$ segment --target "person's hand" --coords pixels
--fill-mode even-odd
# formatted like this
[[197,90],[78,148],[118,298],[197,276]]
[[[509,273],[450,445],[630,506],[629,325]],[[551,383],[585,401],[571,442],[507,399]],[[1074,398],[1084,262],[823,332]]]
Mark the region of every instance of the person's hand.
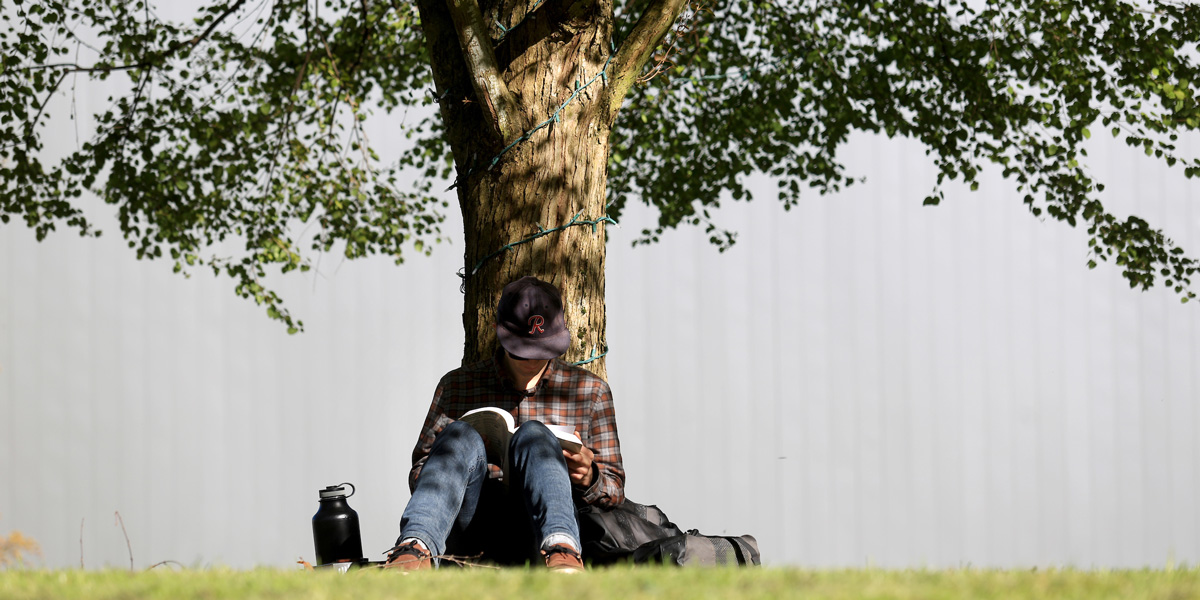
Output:
[[591,485],[593,477],[593,472],[592,467],[594,458],[594,454],[590,449],[585,446],[581,446],[579,453],[573,453],[565,449],[562,451],[567,465],[570,481],[575,485],[585,488]]

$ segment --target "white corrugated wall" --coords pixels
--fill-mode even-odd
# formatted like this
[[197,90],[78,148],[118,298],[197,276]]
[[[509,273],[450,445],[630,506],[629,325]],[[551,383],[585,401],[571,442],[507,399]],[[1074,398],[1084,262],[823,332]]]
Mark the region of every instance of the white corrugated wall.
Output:
[[[935,175],[918,146],[860,136],[844,152],[851,167],[869,180],[834,197],[807,196],[789,213],[774,202],[772,184],[761,181],[762,201],[726,206],[717,222],[740,232],[738,245],[721,255],[695,230],[670,232],[659,245],[630,249],[629,242],[652,218],[635,207],[610,234],[608,283],[609,361],[632,499],[661,506],[678,524],[710,533],[755,534],[767,563],[812,566],[1151,566],[1200,561],[1200,382],[1200,309],[1163,290],[1131,291],[1110,264],[1088,271],[1085,233],[1028,215],[1009,181],[990,178],[977,194],[954,189],[942,207],[921,207]],[[438,377],[459,363],[461,348],[460,244],[445,245],[398,268],[386,260],[348,262],[326,255],[316,273],[277,280],[308,332],[291,337],[253,305],[235,298],[227,279],[172,276],[170,263],[138,263],[108,216],[106,236],[93,241],[62,232],[39,244],[22,225],[0,226],[0,534],[16,529],[40,541],[51,567],[128,565],[127,548],[113,511],[120,511],[139,567],[171,558],[189,565],[284,565],[313,555],[309,524],[319,487],[351,480],[368,554],[389,548],[408,492],[404,480],[413,443]],[[1192,210],[1199,188],[1133,152],[1098,140],[1091,165],[1108,184],[1108,202],[1120,215],[1132,211],[1161,226],[1195,256],[1200,250],[1200,211]],[[452,215],[451,237],[461,240],[459,220]]]

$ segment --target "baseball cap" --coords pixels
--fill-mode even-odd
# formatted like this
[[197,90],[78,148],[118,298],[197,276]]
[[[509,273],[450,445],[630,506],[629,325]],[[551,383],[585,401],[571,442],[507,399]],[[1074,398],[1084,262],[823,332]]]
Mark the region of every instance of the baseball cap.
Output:
[[570,345],[570,335],[566,326],[561,296],[556,287],[532,276],[525,276],[506,285],[497,306],[497,336],[502,347],[511,354],[528,359],[549,360],[565,354]]

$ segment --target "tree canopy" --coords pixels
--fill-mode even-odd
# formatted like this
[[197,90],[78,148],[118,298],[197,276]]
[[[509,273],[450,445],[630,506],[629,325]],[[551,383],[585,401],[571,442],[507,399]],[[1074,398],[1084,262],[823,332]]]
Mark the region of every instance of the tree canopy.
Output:
[[[1100,0],[933,1],[709,0],[452,0],[478,9],[497,62],[509,65],[522,50],[513,34],[537,19],[548,20],[550,34],[571,41],[579,15],[597,13],[611,28],[611,60],[603,65],[601,85],[629,86],[611,132],[607,216],[616,219],[632,201],[656,208],[659,220],[637,242],[651,242],[678,224],[704,225],[721,248],[736,240],[709,216],[722,201],[751,199],[748,177],[763,172],[778,182],[778,201],[794,207],[806,189],[825,195],[855,183],[864,174],[848,173],[837,153],[855,131],[911,138],[924,145],[939,174],[923,203],[942,203],[947,182],[960,180],[976,190],[986,168],[997,168],[1022,194],[1029,211],[1088,229],[1090,266],[1112,260],[1133,288],[1165,284],[1187,302],[1197,263],[1155,226],[1136,216],[1119,217],[1105,209],[1103,179],[1088,167],[1087,139],[1109,134],[1192,177],[1200,173],[1200,160],[1179,154],[1177,140],[1200,126],[1196,93],[1200,7],[1184,2]],[[41,237],[60,227],[98,236],[84,209],[94,196],[116,207],[122,234],[140,258],[170,258],[178,272],[207,268],[234,278],[238,295],[256,300],[294,331],[302,326],[263,282],[268,270],[307,270],[313,253],[340,249],[349,258],[382,253],[400,262],[411,252],[425,252],[442,237],[446,187],[490,164],[487,156],[453,156],[438,105],[480,103],[472,88],[435,90],[431,70],[434,54],[416,7],[399,0],[214,0],[185,22],[160,17],[159,8],[144,1],[2,0],[0,38],[0,220],[21,219]],[[107,80],[121,88],[94,117],[95,126],[64,155],[48,153],[45,130],[50,119],[80,118],[70,100],[80,79]],[[651,19],[674,21],[654,36],[653,53],[632,79],[612,81],[609,62],[620,62]],[[399,156],[380,156],[377,140],[402,136],[411,142]],[[410,115],[385,131],[370,126],[379,112]],[[568,90],[585,82],[562,81]]]

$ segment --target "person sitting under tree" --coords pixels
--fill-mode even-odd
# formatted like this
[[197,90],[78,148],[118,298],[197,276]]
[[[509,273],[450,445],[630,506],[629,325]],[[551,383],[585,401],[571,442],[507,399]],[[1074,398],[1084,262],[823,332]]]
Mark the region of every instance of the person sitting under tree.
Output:
[[[497,308],[498,350],[486,360],[450,371],[439,382],[415,448],[409,482],[412,495],[405,509],[396,546],[389,551],[385,567],[406,570],[433,568],[442,556],[477,556],[501,564],[523,564],[540,556],[551,570],[582,572],[581,543],[575,508],[586,504],[612,508],[624,501],[624,475],[611,393],[605,380],[560,358],[571,345],[560,294],[553,285],[527,275],[504,287]],[[507,475],[495,464],[488,463],[484,437],[460,418],[470,410],[492,406],[510,412],[518,426],[508,446]],[[576,453],[562,448],[547,424],[573,427],[583,444]]]

